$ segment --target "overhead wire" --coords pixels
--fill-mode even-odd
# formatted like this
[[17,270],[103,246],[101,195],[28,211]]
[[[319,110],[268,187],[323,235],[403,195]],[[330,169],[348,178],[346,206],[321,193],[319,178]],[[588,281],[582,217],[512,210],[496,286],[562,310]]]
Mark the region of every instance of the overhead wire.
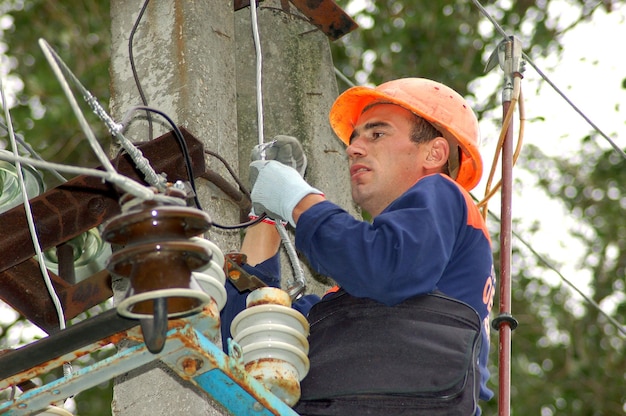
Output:
[[[549,269],[556,273],[562,281],[582,297],[585,302],[589,304],[603,316],[624,336],[626,336],[626,327],[618,322],[617,320],[604,311],[599,304],[581,290],[570,280],[566,277],[550,262],[542,255],[535,250],[530,243],[525,240],[521,235],[513,231],[512,234],[542,263]],[[492,217],[499,218],[490,212],[489,213]]]
[[56,163],[19,156],[4,154],[0,153],[0,160],[16,163],[17,162],[37,168],[49,170],[54,170],[76,175],[85,175],[100,178],[115,185],[134,197],[144,200],[149,200],[162,201],[171,204],[180,205],[185,203],[181,198],[173,197],[158,193],[126,176],[118,173],[83,167]]
[[[251,15],[251,23],[255,48],[256,60],[256,72],[257,112],[258,146],[264,145],[264,127],[262,85],[262,73],[263,69],[261,44],[258,26],[256,1],[251,1],[249,6]],[[300,264],[294,245],[289,236],[282,222],[277,220],[275,225],[292,266],[293,274],[293,280],[288,286],[288,292],[292,299],[296,299],[302,295],[306,287],[306,280],[303,269]],[[265,148],[262,148],[261,154],[261,158],[265,159]]]
[[[623,150],[580,109],[568,98],[566,94],[561,91],[550,79],[533,61],[526,53],[522,52],[522,55],[526,62],[530,64],[536,71],[539,76],[553,88],[553,90],[559,94],[583,119],[612,146],[616,152],[626,159],[626,152]],[[506,32],[482,5],[478,0],[471,0],[474,4],[485,17],[491,22],[494,27],[507,41],[510,37]]]
[[[104,169],[110,172],[114,172],[115,170],[108,157],[100,145],[83,114],[77,102],[65,77],[67,73],[74,83],[80,85],[80,83],[75,77],[56,53],[44,39],[39,39],[39,45],[59,82],[69,102],[73,112],[79,123],[94,153]],[[86,97],[88,100],[91,95],[87,90],[88,95]],[[81,92],[85,93],[86,90]]]
[[49,44],[44,40],[40,38],[40,44],[64,91],[85,134],[88,138],[92,148],[107,171],[116,172],[92,131],[77,103],[66,79],[66,75],[80,91],[87,103],[108,128],[110,132],[118,141],[131,158],[139,170],[144,174],[146,182],[155,187],[160,191],[164,191],[167,186],[167,180],[164,175],[156,173],[149,161],[143,154],[140,149],[124,136],[123,132],[129,122],[131,113],[142,109],[148,113],[156,113],[163,117],[170,125],[176,139],[181,147],[189,180],[193,193],[193,199],[198,208],[201,209],[200,201],[197,196],[197,192],[188,149],[182,133],[178,127],[168,115],[160,110],[145,106],[138,106],[130,109],[121,123],[117,123],[102,107],[94,96],[86,89]]
[[[56,312],[59,323],[59,327],[62,331],[66,326],[64,311],[59,298],[52,284],[50,276],[44,262],[44,255],[39,240],[25,184],[22,168],[22,161],[16,160],[14,162],[16,169],[17,177],[23,201],[28,226],[32,241],[46,288],[50,296]],[[0,77],[0,92],[2,104],[8,129],[9,137],[13,156],[18,158],[18,147],[14,132],[10,114],[5,94],[4,83]]]
[[[577,107],[573,103],[550,79],[522,50],[522,56],[526,62],[530,63],[540,76],[544,80],[580,115],[603,137],[608,141],[616,152],[626,158],[626,153],[622,150],[594,123]],[[603,311],[600,306],[569,280],[553,266],[546,262],[543,258],[537,257],[544,264],[557,273],[561,280],[582,296],[585,302],[589,304],[601,314],[607,318],[611,324],[615,326],[622,334],[626,329],[618,322]],[[510,37],[497,22],[480,3],[478,0],[471,0],[480,11],[493,25],[496,30],[502,35],[504,39],[509,40]],[[519,109],[520,113],[520,127],[519,134],[520,138],[513,157],[515,161],[519,155],[524,125],[524,110],[521,89],[520,91]],[[494,187],[492,191],[485,195],[482,201],[478,203],[483,211],[483,216],[486,216],[488,212],[486,202],[492,196],[497,187]],[[508,125],[509,114],[507,114],[503,124]],[[504,126],[499,141],[501,143],[505,130]],[[536,251],[530,248],[534,255],[536,255]],[[492,172],[494,167],[492,164]],[[529,245],[524,242],[525,245]]]
[[[38,152],[19,134],[14,133],[14,136],[17,142],[33,157],[38,160],[44,160]],[[50,171],[51,174],[58,180],[63,183],[67,182],[67,179],[61,175],[56,171]],[[3,128],[9,134],[9,129],[7,125],[0,120],[0,128]]]
[[[138,90],[143,106],[148,106],[148,102],[141,84],[136,68],[134,56],[134,39],[136,32],[150,0],[145,0],[132,28],[130,34],[128,44],[129,61],[135,84]],[[153,123],[151,111],[146,111],[148,126],[148,139],[150,142],[153,138]]]

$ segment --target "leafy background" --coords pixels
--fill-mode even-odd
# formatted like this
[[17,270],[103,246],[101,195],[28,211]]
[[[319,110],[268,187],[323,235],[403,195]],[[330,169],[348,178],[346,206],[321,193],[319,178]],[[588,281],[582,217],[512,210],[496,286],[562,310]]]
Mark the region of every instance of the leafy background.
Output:
[[[513,244],[513,311],[520,324],[513,335],[511,407],[514,415],[624,415],[626,405],[624,335],[591,305],[574,301],[571,289],[565,285],[550,283],[543,277],[561,266],[544,253],[537,254],[522,244]],[[37,45],[37,38],[43,37],[51,43],[88,89],[106,105],[109,95],[109,2],[102,0],[67,2],[56,0],[0,1],[0,28],[2,32],[2,73],[18,86],[17,103],[11,110],[16,130],[47,160],[91,166],[96,163],[61,90]],[[485,61],[502,38],[469,1],[433,1],[425,0],[364,2],[365,7],[354,8],[354,2],[338,1],[359,23],[362,28],[331,44],[336,67],[359,84],[377,84],[388,79],[409,76],[433,78],[449,85],[468,97],[473,98],[472,84],[484,76]],[[608,299],[615,299],[612,315],[621,319],[625,314],[626,222],[623,185],[626,181],[626,166],[623,158],[600,146],[589,136],[580,137],[586,157],[575,161],[547,155],[537,146],[525,146],[517,168],[531,174],[549,197],[561,201],[581,227],[570,236],[585,247],[581,257],[570,260],[592,276],[587,295],[600,304]],[[558,29],[551,11],[563,6],[563,2],[552,0],[524,1],[495,1],[485,7],[504,29],[521,37],[525,50],[534,57],[560,56],[562,35],[590,18],[598,8],[609,13],[622,2],[606,0],[602,2],[571,0],[566,5],[579,16],[569,27]],[[77,395],[78,415],[110,415],[111,383],[106,384]],[[3,349],[32,341],[24,321],[15,316],[2,322],[0,345]],[[492,388],[498,393],[497,332],[492,334]],[[475,104],[481,116],[498,107],[498,92],[496,88],[492,96]],[[498,262],[499,223],[493,218],[490,222],[495,249],[494,258]],[[497,397],[482,406],[485,414],[497,414]],[[105,143],[109,138],[99,123],[92,123],[98,137]],[[538,226],[523,229],[527,241],[532,241]]]

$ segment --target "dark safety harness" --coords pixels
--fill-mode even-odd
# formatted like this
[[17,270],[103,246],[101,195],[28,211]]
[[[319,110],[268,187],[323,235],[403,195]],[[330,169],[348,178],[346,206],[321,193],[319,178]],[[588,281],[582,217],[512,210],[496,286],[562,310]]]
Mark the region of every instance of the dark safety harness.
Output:
[[353,416],[378,415],[473,415],[476,411],[480,382],[478,359],[481,340],[479,315],[469,305],[439,293],[418,296],[391,307],[370,299],[356,298],[342,290],[316,304],[309,313],[310,333],[310,372],[301,383],[302,397],[294,409],[301,415]]

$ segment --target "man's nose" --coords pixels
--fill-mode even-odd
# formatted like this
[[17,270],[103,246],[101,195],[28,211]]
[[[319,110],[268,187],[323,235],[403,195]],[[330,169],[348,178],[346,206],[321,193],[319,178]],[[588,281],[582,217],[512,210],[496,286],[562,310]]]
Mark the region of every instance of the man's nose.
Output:
[[359,157],[364,156],[366,152],[364,146],[362,145],[363,141],[362,139],[361,141],[359,136],[355,136],[357,137],[352,138],[350,144],[346,149],[346,152],[349,158]]

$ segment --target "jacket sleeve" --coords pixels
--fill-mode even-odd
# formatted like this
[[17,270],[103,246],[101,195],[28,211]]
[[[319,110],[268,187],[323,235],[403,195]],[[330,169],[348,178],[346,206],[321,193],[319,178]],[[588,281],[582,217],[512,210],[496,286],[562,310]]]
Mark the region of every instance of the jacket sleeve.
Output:
[[314,269],[332,278],[354,296],[370,298],[389,305],[396,304],[412,296],[431,292],[437,288],[437,283],[442,275],[453,251],[458,231],[466,220],[467,210],[463,196],[455,184],[439,175],[424,177],[407,192],[396,200],[371,223],[357,220],[337,206],[327,201],[313,206],[300,217],[296,231],[296,247],[305,254]]

